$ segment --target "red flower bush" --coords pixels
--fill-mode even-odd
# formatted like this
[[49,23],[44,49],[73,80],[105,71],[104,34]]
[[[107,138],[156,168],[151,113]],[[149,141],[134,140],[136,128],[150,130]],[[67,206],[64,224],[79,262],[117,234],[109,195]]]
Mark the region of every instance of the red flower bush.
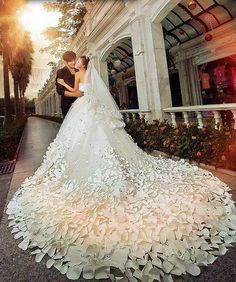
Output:
[[175,128],[166,121],[155,120],[152,124],[147,124],[144,119],[138,119],[138,118],[130,121],[126,121],[126,130],[133,138],[136,143],[143,149],[148,151],[157,150],[161,151],[171,156],[176,156],[194,161],[229,169],[236,170],[236,130],[223,128],[216,130],[213,125],[208,125],[201,129],[199,129],[197,124],[191,123],[188,128],[186,125],[182,124]]

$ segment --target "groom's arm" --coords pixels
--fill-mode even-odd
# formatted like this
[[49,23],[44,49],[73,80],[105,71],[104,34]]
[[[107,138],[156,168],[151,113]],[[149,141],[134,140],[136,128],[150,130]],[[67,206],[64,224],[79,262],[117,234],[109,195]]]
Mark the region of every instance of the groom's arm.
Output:
[[57,80],[59,78],[64,79],[64,78],[63,74],[62,69],[60,69],[57,71],[56,80],[56,90],[59,95],[64,96],[65,94],[65,90],[66,90],[64,86],[58,83]]

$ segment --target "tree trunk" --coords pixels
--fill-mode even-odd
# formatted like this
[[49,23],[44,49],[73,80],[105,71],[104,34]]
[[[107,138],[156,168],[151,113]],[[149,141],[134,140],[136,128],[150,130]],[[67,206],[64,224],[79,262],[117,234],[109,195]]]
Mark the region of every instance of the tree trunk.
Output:
[[23,91],[21,88],[20,93],[20,113],[22,117],[25,113],[25,103],[24,99],[25,101]]
[[24,116],[25,114],[25,97],[23,92],[22,95],[23,93],[22,98],[22,110]]
[[22,100],[21,96],[22,98],[21,89],[19,85],[19,92],[18,92],[20,96],[19,99],[19,115],[22,116]]
[[4,101],[5,105],[4,110],[4,127],[12,121],[11,110],[10,92],[9,77],[8,61],[8,57],[7,52],[6,52],[3,47],[2,53],[3,59],[3,67],[4,85]]
[[20,115],[20,110],[19,105],[20,107],[19,100],[19,91],[18,82],[15,78],[14,81],[14,92],[15,100],[14,98],[15,102],[15,114],[17,119]]

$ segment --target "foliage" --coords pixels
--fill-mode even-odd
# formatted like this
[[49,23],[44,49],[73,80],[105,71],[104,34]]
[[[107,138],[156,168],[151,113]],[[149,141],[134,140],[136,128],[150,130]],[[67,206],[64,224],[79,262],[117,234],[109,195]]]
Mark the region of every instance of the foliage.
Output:
[[21,118],[14,121],[10,124],[9,125],[4,127],[5,128],[0,128],[0,161],[7,160],[11,160],[14,158],[18,145],[19,142],[27,119],[26,117],[21,117]]
[[51,41],[51,44],[42,50],[49,52],[57,57],[59,57],[66,49],[75,35],[76,35],[79,29],[83,23],[83,18],[86,12],[84,5],[84,0],[79,1],[73,0],[56,0],[56,1],[44,3],[44,8],[49,11],[57,12],[61,14],[58,25],[55,27],[49,27],[44,33],[47,39]]
[[25,4],[26,0],[15,0],[11,1],[0,1],[0,38],[3,61],[4,83],[5,112],[5,119],[4,124],[8,124],[12,119],[11,115],[12,113],[10,105],[9,73],[8,75],[9,67],[14,81],[15,110],[18,116],[23,109],[23,99],[26,88],[29,82],[29,76],[31,72],[33,48],[30,36],[20,24],[16,14],[17,9],[21,8]]
[[[11,28],[19,35],[11,39],[11,44],[16,47],[11,49],[9,45],[9,65],[12,76],[14,80],[14,90],[16,107],[15,108],[16,115],[18,116],[22,115],[24,102],[24,94],[26,90],[29,83],[29,78],[32,70],[33,54],[33,47],[31,39],[28,32],[24,31],[19,24]],[[20,93],[20,98],[19,96]]]
[[126,130],[133,138],[142,149],[149,151],[156,150],[161,151],[170,156],[176,156],[194,161],[229,169],[236,170],[236,130],[230,130],[223,128],[219,130],[215,129],[210,125],[207,126],[201,129],[195,124],[190,124],[189,127],[183,124],[175,128],[166,121],[163,122],[159,121],[155,121],[151,124],[147,124],[143,119],[136,119],[134,120],[126,121]]

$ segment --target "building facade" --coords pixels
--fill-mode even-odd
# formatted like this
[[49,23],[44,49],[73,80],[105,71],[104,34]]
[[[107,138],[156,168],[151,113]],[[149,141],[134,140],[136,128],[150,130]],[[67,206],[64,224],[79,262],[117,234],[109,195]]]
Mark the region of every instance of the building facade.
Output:
[[[107,1],[97,0],[86,4],[87,12],[84,19],[84,23],[70,47],[78,56],[92,54],[95,58],[96,67],[122,111],[127,112],[145,114],[148,119],[171,119],[175,123],[175,112],[182,112],[186,123],[190,117],[195,116],[201,124],[205,114],[211,112],[216,121],[220,119],[219,112],[225,108],[222,101],[216,99],[219,91],[228,92],[228,87],[224,81],[220,81],[220,71],[225,72],[222,68],[226,61],[230,63],[230,70],[234,71],[234,61],[236,66],[236,4],[234,0],[224,1],[208,1],[151,0],[117,1],[113,0]],[[36,102],[36,114],[61,116],[60,99],[55,90],[55,82],[56,70],[54,70],[48,82],[39,93]],[[236,100],[230,98],[226,106],[236,119]],[[235,89],[231,87],[232,92],[231,96],[236,98],[236,83]],[[236,80],[236,70],[231,80]],[[210,95],[214,98],[210,101]]]

